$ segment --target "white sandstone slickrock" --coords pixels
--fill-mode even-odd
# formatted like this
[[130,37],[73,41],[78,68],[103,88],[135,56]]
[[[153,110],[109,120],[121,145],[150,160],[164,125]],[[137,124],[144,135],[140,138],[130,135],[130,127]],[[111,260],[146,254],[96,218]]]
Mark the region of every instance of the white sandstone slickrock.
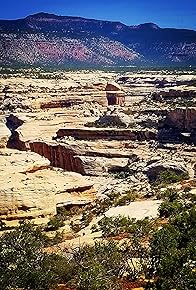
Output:
[[158,209],[160,205],[163,202],[160,200],[147,200],[145,201],[136,201],[127,206],[120,206],[109,209],[105,214],[108,217],[115,217],[119,215],[137,219],[138,220],[142,219],[146,217],[154,218],[158,216]]
[[64,172],[61,170],[49,169],[50,162],[45,158],[35,153],[8,149],[1,149],[0,154],[0,215],[2,219],[6,219],[33,218],[41,216],[54,215],[58,206],[70,204],[85,204],[95,199],[94,190],[92,182],[88,181],[79,174],[72,172]]

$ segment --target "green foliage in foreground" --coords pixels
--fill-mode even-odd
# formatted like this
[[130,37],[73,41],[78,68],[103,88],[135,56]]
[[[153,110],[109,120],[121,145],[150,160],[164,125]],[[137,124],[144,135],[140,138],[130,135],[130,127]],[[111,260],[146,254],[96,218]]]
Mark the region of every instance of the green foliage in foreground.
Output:
[[[167,219],[168,223],[162,225],[158,227],[156,222],[152,220],[146,219],[139,221],[123,217],[111,218],[106,217],[99,222],[98,229],[102,231],[107,240],[97,242],[92,246],[83,246],[71,251],[66,249],[57,254],[48,252],[45,247],[52,243],[43,232],[41,228],[35,227],[29,223],[21,223],[19,227],[12,231],[3,234],[0,238],[0,289],[5,290],[25,289],[26,290],[45,290],[54,289],[55,285],[59,283],[65,283],[77,290],[112,290],[122,289],[121,278],[125,276],[128,281],[135,281],[143,275],[150,282],[146,282],[145,289],[162,290],[191,290],[195,289],[196,277],[196,249],[195,245],[196,235],[196,221],[195,200],[190,194],[186,193],[186,199],[174,191],[171,190],[164,193],[165,202],[170,203],[171,208],[175,208],[178,202],[180,205],[180,210],[175,210],[169,213]],[[111,241],[111,237],[128,233],[127,238],[125,242]]]
[[150,251],[149,256],[152,260],[152,264],[148,271],[152,278],[158,277],[156,284],[156,289],[166,290],[170,289],[185,290],[195,289],[196,275],[195,269],[196,263],[196,249],[195,245],[196,235],[196,213],[195,208],[192,208],[188,210],[182,210],[182,212],[171,218],[170,223],[155,233],[150,246]]
[[41,250],[43,246],[45,246],[47,242],[46,236],[42,234],[38,228],[36,229],[29,223],[25,223],[20,225],[20,227],[13,231],[5,234],[1,237],[0,242],[0,289],[13,289],[17,288],[32,289],[48,289],[53,282],[56,278],[54,272],[52,271],[54,258],[53,255],[48,255]]
[[114,241],[108,241],[110,242],[102,243],[96,242],[94,246],[85,246],[75,251],[74,255],[74,259],[77,264],[77,281],[78,289],[82,290],[86,290],[119,289],[119,284],[116,278],[120,277],[129,270],[129,266],[127,262],[128,256],[124,248],[118,246]]

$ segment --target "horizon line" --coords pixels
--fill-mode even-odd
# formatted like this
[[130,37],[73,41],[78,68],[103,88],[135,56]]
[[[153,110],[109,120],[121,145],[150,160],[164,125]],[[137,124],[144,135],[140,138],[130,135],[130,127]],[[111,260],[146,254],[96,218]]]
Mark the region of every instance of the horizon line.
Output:
[[111,22],[116,23],[120,23],[128,27],[136,27],[143,24],[152,24],[156,25],[161,29],[174,29],[185,30],[189,30],[196,31],[196,28],[187,28],[173,27],[169,27],[165,26],[163,27],[156,23],[151,21],[147,22],[141,22],[138,24],[124,24],[126,23],[119,21],[121,20],[116,20],[100,19],[82,16],[70,15],[60,15],[55,13],[49,12],[39,11],[41,12],[37,12],[18,18],[19,17],[10,19],[4,18],[0,18],[0,21],[14,21],[21,20],[25,19],[30,16],[34,16],[40,14],[44,14],[53,15],[59,17],[63,17],[78,18],[90,20],[101,21]]

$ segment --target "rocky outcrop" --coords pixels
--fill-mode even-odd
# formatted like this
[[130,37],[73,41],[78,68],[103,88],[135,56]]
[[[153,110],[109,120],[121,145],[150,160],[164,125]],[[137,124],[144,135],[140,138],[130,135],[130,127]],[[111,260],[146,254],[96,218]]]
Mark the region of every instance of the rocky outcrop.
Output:
[[125,101],[125,94],[120,87],[121,86],[114,82],[108,82],[105,91],[106,89],[106,95],[108,103],[108,105],[124,105]]
[[108,127],[127,128],[132,125],[134,124],[134,120],[129,116],[122,112],[117,111],[119,110],[115,110],[113,111],[108,111],[96,121],[95,122],[95,126],[100,127]]
[[65,144],[59,144],[54,142],[49,143],[34,141],[36,142],[31,142],[28,144],[27,142],[27,146],[29,146],[30,150],[37,153],[42,156],[46,157],[50,161],[52,166],[62,168],[66,170],[67,171],[72,171],[80,173],[84,174],[83,173],[83,168],[81,168],[81,165],[75,157],[75,156],[79,155],[83,153],[84,155],[84,152],[80,151],[79,148],[72,148],[69,146]]
[[183,98],[185,102],[188,99],[192,99],[196,97],[196,90],[192,89],[188,90],[189,89],[170,89],[168,90],[163,90],[152,93],[152,98],[155,100],[160,101],[165,100],[172,101],[176,98]]
[[28,218],[43,217],[56,214],[56,208],[60,206],[90,203],[95,197],[94,193],[95,193],[92,182],[88,181],[79,174],[71,172],[64,172],[60,170],[53,170],[49,168],[50,162],[46,159],[35,153],[29,152],[21,152],[16,150],[6,149],[2,149],[0,152],[0,162],[1,166],[0,171],[0,219],[13,220]]
[[19,112],[24,110],[30,112],[32,108],[30,101],[26,100],[24,100],[21,96],[17,97],[13,96],[7,96],[0,105],[0,111],[2,110],[4,112],[14,112],[18,111]]
[[95,176],[102,176],[106,175],[110,172],[115,172],[118,170],[124,170],[128,162],[128,158],[109,158],[103,157],[83,156],[75,156],[74,158],[79,166],[77,167],[82,169],[84,175]]
[[131,129],[99,128],[72,128],[74,129],[69,128],[65,128],[63,129],[59,129],[57,132],[57,139],[69,136],[76,138],[74,139],[83,140],[96,140],[100,139],[107,140],[128,140],[137,141],[154,140],[158,137],[155,130],[137,130]]
[[181,142],[192,142],[196,144],[196,109],[194,108],[178,108],[169,112],[168,113],[165,119],[159,123],[159,135],[158,137],[160,141],[165,142],[174,142],[172,143]]
[[70,146],[67,144],[61,144],[49,143],[49,144],[41,142],[33,142],[29,144],[31,151],[35,152],[45,157],[50,160],[52,166],[62,168],[67,171],[71,171],[79,173],[83,175],[93,175],[97,176],[106,174],[110,171],[114,170],[114,172],[116,168],[123,168],[125,167],[131,154],[127,154],[127,155],[117,151],[115,152],[106,152],[99,150],[95,151],[86,150],[77,146]]
[[105,89],[107,91],[122,91],[122,89],[120,85],[118,83],[111,81],[112,82],[108,82]]
[[26,152],[17,150],[7,149],[3,149],[1,150],[0,151],[0,162],[1,166],[0,169],[1,175],[8,172],[8,173],[12,174],[17,172],[18,173],[23,173],[23,174],[36,172],[36,171],[49,168],[50,164],[49,160],[35,153],[31,152]]
[[196,130],[196,108],[177,108],[177,109],[170,111],[167,116],[162,126],[173,128],[175,128],[181,131],[182,132],[184,131],[191,132],[191,130]]

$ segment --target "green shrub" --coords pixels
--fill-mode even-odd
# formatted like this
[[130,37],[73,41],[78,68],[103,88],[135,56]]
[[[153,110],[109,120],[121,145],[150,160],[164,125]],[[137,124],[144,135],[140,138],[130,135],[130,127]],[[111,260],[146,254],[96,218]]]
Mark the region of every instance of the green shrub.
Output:
[[173,188],[168,188],[168,189],[163,192],[162,192],[158,194],[158,198],[163,199],[167,201],[172,202],[179,199],[179,194],[177,190]]
[[146,218],[142,220],[137,220],[122,216],[119,215],[118,217],[105,217],[101,219],[98,223],[98,225],[91,228],[92,231],[102,231],[103,238],[104,237],[112,237],[117,236],[117,235],[126,233],[130,236],[141,237],[149,233],[151,229],[152,225],[150,219]]
[[59,229],[59,228],[64,226],[64,218],[61,216],[57,216],[59,215],[52,217],[51,217],[46,227],[45,228],[46,231],[54,231]]
[[75,223],[72,221],[71,220],[70,226],[72,230],[76,233],[83,229],[85,227],[80,223]]
[[44,253],[42,249],[49,241],[45,234],[43,234],[41,228],[35,228],[32,224],[28,223],[21,223],[20,226],[11,232],[3,234],[0,239],[0,289],[14,289],[21,288],[33,290],[46,290],[57,283],[58,279],[58,276],[53,269],[54,269],[54,259],[55,255],[51,254]]
[[[111,241],[106,242],[95,242],[95,246],[85,246],[81,247],[75,251],[73,257],[76,264],[76,275],[77,279],[75,284],[78,285],[78,289],[84,290],[111,289],[120,289],[120,282],[119,278],[126,275],[132,271],[128,262],[129,258],[128,252],[125,246],[119,246],[117,242]],[[137,271],[137,274],[135,273],[136,276],[140,274]]]
[[114,206],[121,206],[128,205],[132,202],[135,201],[138,195],[135,193],[129,192],[125,194],[124,194],[120,197],[115,200],[114,202]]
[[160,173],[156,181],[156,183],[161,184],[167,184],[174,183],[182,181],[186,179],[188,179],[188,174],[177,174],[173,171],[168,169],[169,170],[165,170],[161,172]]
[[124,169],[124,170],[113,172],[115,171],[111,172],[114,176],[116,178],[121,179],[125,179],[130,176],[130,173],[128,169]]
[[104,267],[99,263],[97,263],[92,260],[88,265],[85,265],[86,268],[81,268],[80,272],[79,270],[78,281],[78,286],[80,290],[103,290],[103,289],[107,290],[111,289],[111,283],[106,274],[106,271]]
[[174,200],[173,202],[167,201],[163,202],[160,206],[159,209],[159,213],[160,217],[164,217],[167,218],[178,213],[182,210],[183,206],[181,202]]
[[148,269],[149,276],[154,279],[154,289],[160,290],[173,289],[184,290],[195,289],[196,274],[195,270],[196,250],[195,246],[196,232],[195,230],[196,226],[196,212],[194,207],[189,210],[185,208],[173,216],[172,215],[170,224],[166,225],[155,233],[150,245],[150,256],[151,265]]
[[68,217],[69,219],[70,214],[71,215],[70,211],[67,210],[63,207],[58,207],[57,210],[57,215],[61,217],[61,219],[65,221]]

